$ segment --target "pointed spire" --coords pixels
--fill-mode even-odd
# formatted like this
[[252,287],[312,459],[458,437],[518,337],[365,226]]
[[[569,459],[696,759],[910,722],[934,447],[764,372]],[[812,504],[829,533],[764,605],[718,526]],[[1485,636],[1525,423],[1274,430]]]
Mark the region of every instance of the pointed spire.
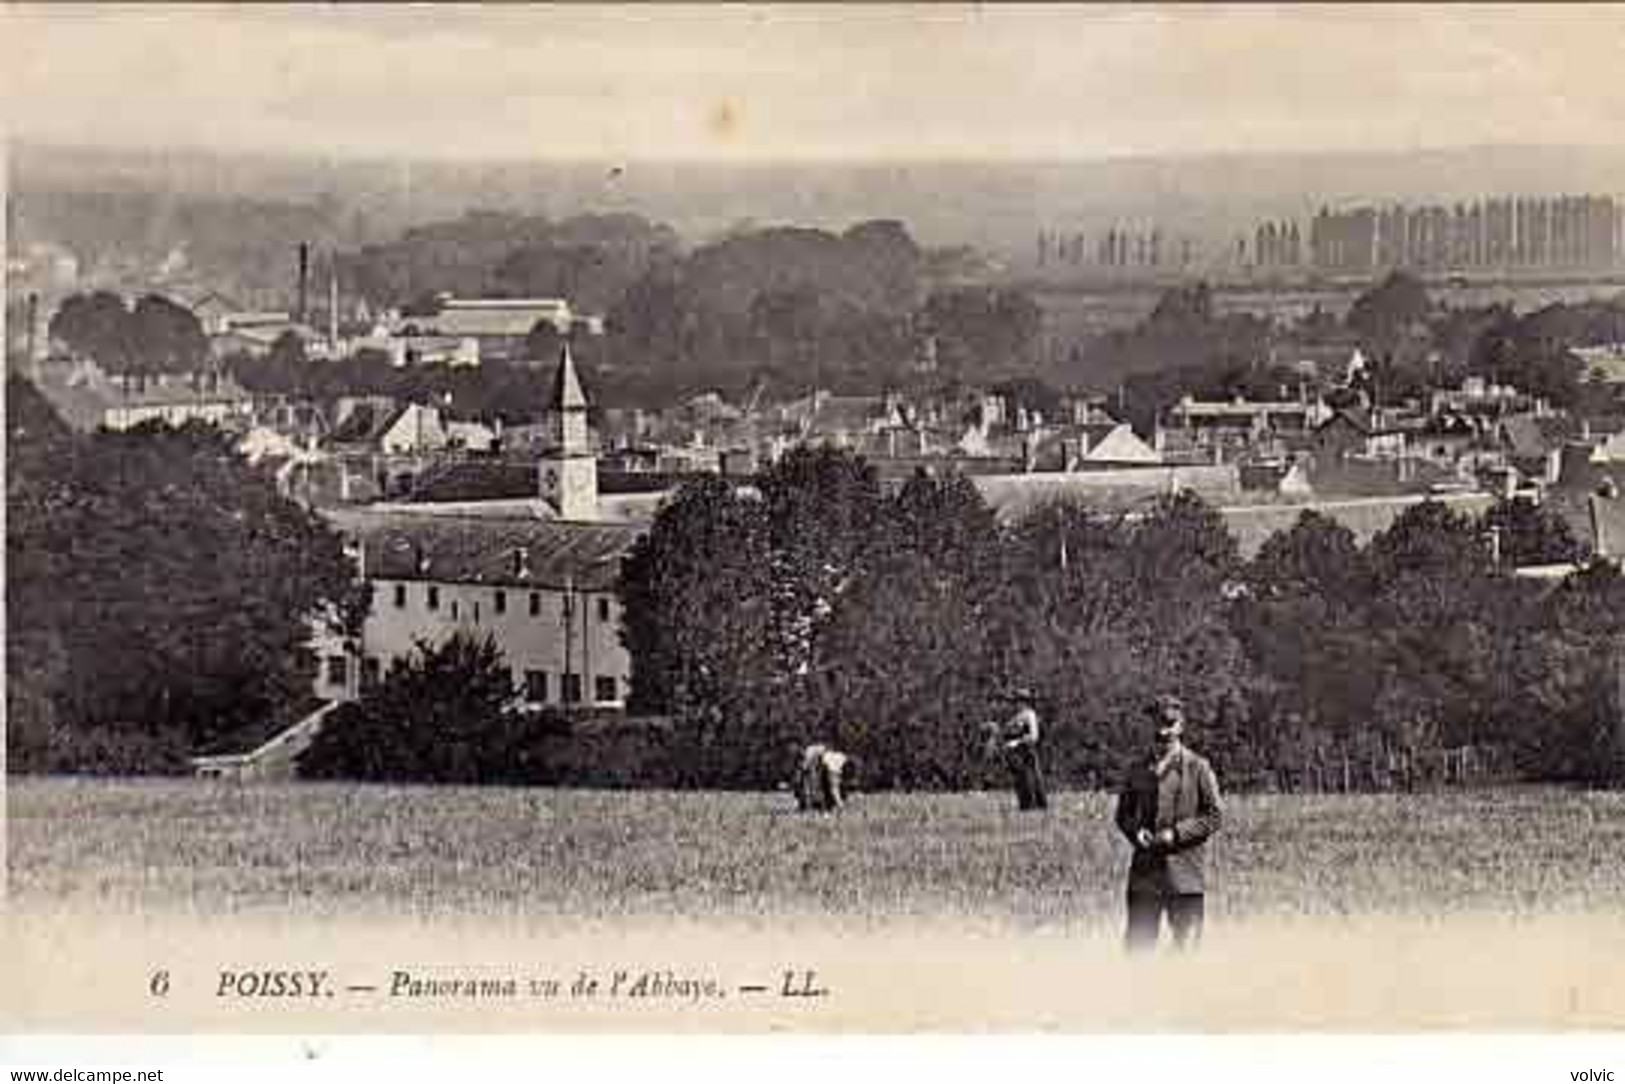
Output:
[[550,398],[549,407],[552,411],[583,410],[587,408],[587,402],[578,377],[571,353],[569,341],[567,339],[562,346],[560,359]]

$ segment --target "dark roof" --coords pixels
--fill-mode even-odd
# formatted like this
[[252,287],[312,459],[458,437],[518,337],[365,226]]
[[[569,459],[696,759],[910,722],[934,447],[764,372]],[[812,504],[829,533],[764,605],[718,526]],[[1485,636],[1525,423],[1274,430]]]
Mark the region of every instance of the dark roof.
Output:
[[[1551,491],[1546,498],[1545,504],[1567,522],[1574,537],[1585,545],[1590,552],[1598,556],[1617,560],[1625,556],[1625,496],[1606,497],[1593,490],[1584,492],[1568,491]],[[1616,482],[1615,493],[1620,492]]]
[[563,523],[522,518],[502,519],[346,509],[336,509],[324,513],[337,530],[362,543],[366,576],[370,579],[431,581],[521,587],[563,587],[568,584],[583,590],[612,591],[620,576],[620,560],[644,529],[637,526]]
[[363,403],[356,406],[331,432],[329,439],[335,442],[360,442],[369,439],[374,432],[375,424],[379,412],[370,404]]
[[1343,408],[1338,410],[1315,430],[1319,433],[1329,429],[1341,421],[1361,434],[1371,434],[1372,428],[1369,419],[1349,408]]
[[379,441],[410,407],[411,403],[397,403],[386,410],[372,403],[359,403],[332,432],[328,438],[331,443],[373,443]]
[[445,462],[424,472],[414,484],[408,499],[414,502],[438,502],[518,499],[538,496],[539,488],[536,468],[533,463],[496,460]]
[[1501,422],[1501,432],[1504,441],[1513,455],[1521,457],[1533,457],[1547,454],[1562,441],[1567,434],[1567,426],[1561,418],[1544,418],[1531,415],[1522,415],[1507,418]]

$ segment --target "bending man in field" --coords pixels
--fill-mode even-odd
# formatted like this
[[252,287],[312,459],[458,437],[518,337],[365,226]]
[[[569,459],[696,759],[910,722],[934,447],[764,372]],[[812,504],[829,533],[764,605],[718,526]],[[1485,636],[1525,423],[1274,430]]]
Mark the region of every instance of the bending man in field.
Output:
[[1210,762],[1184,745],[1185,713],[1183,703],[1175,696],[1159,696],[1149,707],[1147,720],[1153,736],[1152,754],[1133,768],[1119,794],[1115,823],[1134,848],[1128,877],[1126,947],[1133,952],[1156,947],[1162,920],[1165,913],[1176,948],[1194,946],[1200,939],[1205,909],[1205,842],[1220,828],[1222,813],[1219,786]]
[[807,745],[801,752],[794,784],[798,807],[802,811],[836,811],[844,806],[843,777],[849,767],[850,757],[821,743]]

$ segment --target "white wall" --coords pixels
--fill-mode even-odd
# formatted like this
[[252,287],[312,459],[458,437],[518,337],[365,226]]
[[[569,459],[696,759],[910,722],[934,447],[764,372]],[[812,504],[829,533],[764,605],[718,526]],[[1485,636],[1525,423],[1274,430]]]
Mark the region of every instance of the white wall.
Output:
[[[387,673],[391,660],[412,653],[417,638],[438,642],[459,628],[492,636],[514,674],[516,687],[523,687],[527,670],[546,674],[546,704],[563,704],[562,674],[567,670],[582,677],[582,703],[623,703],[629,691],[630,658],[619,640],[620,604],[613,592],[572,592],[573,612],[567,637],[564,620],[565,592],[557,588],[533,588],[375,579],[372,607],[363,631],[363,655],[377,659],[380,673]],[[428,588],[437,588],[438,609],[428,609]],[[496,591],[505,592],[506,612],[496,612]],[[531,594],[538,597],[539,613],[531,614]],[[404,588],[405,606],[397,606],[397,589]],[[600,678],[613,681],[612,689],[598,689]]]

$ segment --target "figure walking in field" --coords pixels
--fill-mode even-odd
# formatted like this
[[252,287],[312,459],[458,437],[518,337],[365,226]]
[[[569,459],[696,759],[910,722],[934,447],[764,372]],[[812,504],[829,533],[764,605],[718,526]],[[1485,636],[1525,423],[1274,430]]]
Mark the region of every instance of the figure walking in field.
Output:
[[1126,946],[1133,952],[1156,947],[1164,914],[1177,948],[1193,947],[1200,939],[1205,909],[1205,856],[1207,840],[1219,829],[1223,818],[1218,780],[1209,762],[1184,744],[1185,709],[1178,697],[1158,696],[1147,711],[1153,735],[1153,753],[1133,768],[1120,791],[1115,814],[1116,825],[1134,848],[1128,877]]
[[1016,710],[997,730],[998,751],[1010,771],[1019,810],[1047,810],[1047,794],[1039,756],[1040,724],[1034,691],[1021,686],[1011,691],[1006,698],[1016,706]]
[[844,807],[843,777],[849,768],[850,758],[845,754],[821,743],[807,745],[801,752],[794,783],[798,807],[802,811],[834,811]]

